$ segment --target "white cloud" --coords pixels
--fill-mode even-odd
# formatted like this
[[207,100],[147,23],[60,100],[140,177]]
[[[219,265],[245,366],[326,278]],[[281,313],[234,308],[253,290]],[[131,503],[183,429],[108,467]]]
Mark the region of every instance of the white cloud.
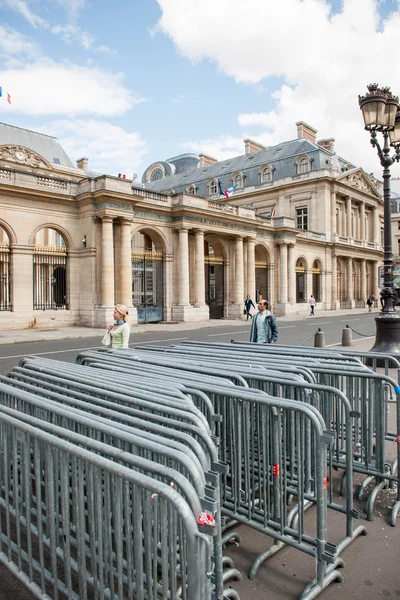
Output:
[[12,104],[6,109],[11,112],[22,113],[28,115],[76,115],[111,116],[123,114],[144,99],[128,90],[123,83],[123,73],[111,73],[98,67],[88,67],[67,63],[58,64],[52,61],[43,59],[30,64],[24,68],[11,69],[4,71],[0,71],[0,79],[3,83],[4,87],[12,95]]
[[148,148],[146,143],[139,134],[134,132],[130,133],[119,127],[106,122],[93,119],[64,120],[64,119],[51,122],[45,128],[41,127],[41,131],[46,132],[57,137],[71,159],[75,161],[82,157],[89,157],[89,170],[112,174],[125,173],[128,178],[132,177],[133,172],[138,171],[142,168],[143,157],[147,154]]
[[221,160],[227,159],[244,153],[243,139],[227,135],[224,135],[214,139],[206,139],[199,141],[188,141],[181,145],[182,147],[193,152],[200,153],[204,153]]
[[[396,83],[400,81],[400,65],[395,54],[400,33],[400,6],[382,22],[379,15],[379,3],[375,0],[343,0],[342,10],[333,16],[329,0],[212,0],[157,0],[163,13],[156,28],[170,37],[182,54],[194,62],[206,59],[214,61],[219,70],[241,83],[257,85],[271,77],[281,77],[285,83],[273,93],[274,109],[262,114],[241,114],[238,121],[242,126],[259,128],[258,132],[250,133],[250,137],[257,137],[270,144],[296,137],[295,121],[303,120],[318,129],[318,138],[335,137],[338,151],[346,158],[379,175],[382,171],[377,157],[369,145],[368,134],[363,131],[362,117],[358,107],[358,94],[366,92],[366,84],[373,81],[390,86],[396,91]],[[214,152],[223,157],[225,151],[221,145],[219,153],[216,139]],[[400,172],[400,167],[393,167],[393,173]]]
[[32,12],[29,1],[25,0],[0,0],[0,7],[5,7],[11,9],[19,14],[35,28],[40,27],[48,27],[48,22],[44,19]]
[[6,26],[0,25],[0,55],[3,60],[8,60],[14,57],[25,55],[32,56],[39,54],[39,47],[25,36],[14,30]]

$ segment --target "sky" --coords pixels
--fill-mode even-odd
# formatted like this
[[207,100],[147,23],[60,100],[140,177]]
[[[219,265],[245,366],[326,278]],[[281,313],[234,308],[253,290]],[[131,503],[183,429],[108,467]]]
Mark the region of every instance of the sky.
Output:
[[[220,160],[245,153],[243,139],[249,137],[267,146],[297,138],[295,122],[304,121],[318,130],[317,139],[334,138],[337,152],[344,158],[381,178],[382,171],[376,151],[370,145],[358,105],[358,94],[366,93],[366,84],[373,82],[390,86],[394,93],[400,94],[400,61],[396,55],[400,29],[400,0],[220,0],[45,0],[0,0],[0,86],[11,95],[11,103],[0,97],[0,121],[56,136],[73,162],[82,157],[89,157],[89,169],[112,174],[125,173],[129,179],[135,173],[141,178],[143,172],[151,163],[187,152],[206,153]],[[400,164],[392,167],[392,176],[400,177]]]

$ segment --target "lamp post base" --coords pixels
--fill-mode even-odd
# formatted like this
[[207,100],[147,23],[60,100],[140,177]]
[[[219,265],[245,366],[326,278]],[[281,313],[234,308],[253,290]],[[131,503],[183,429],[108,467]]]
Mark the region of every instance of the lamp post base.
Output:
[[[379,352],[393,356],[399,359],[400,357],[400,315],[394,311],[389,313],[381,313],[375,318],[376,326],[376,337],[374,346],[369,350],[372,352]],[[378,366],[383,366],[383,360],[381,365],[378,359]],[[368,360],[367,364],[372,362]]]

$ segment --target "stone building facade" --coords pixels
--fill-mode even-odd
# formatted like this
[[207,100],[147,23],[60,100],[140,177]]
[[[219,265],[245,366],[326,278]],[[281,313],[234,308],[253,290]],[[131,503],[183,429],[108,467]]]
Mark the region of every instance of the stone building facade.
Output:
[[[0,328],[72,325],[102,326],[111,320],[115,302],[129,306],[131,322],[196,321],[212,318],[241,318],[245,296],[268,298],[277,315],[308,313],[308,296],[313,293],[320,308],[329,309],[363,307],[368,294],[378,295],[378,266],[382,260],[381,236],[383,207],[376,180],[335,154],[332,140],[316,140],[316,131],[304,123],[297,123],[298,138],[268,149],[245,139],[245,155],[220,163],[205,155],[184,155],[148,166],[141,183],[90,171],[87,159],[80,159],[75,168],[55,138],[0,123]],[[230,199],[218,193],[234,185],[238,185]]]

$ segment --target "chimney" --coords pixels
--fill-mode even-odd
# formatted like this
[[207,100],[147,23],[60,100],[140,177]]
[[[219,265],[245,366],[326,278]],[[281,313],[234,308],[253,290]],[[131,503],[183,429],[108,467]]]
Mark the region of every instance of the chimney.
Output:
[[199,168],[205,167],[209,166],[218,162],[217,159],[214,158],[205,154],[199,154],[200,161],[198,167]]
[[297,139],[304,138],[315,144],[316,144],[316,140],[317,130],[302,121],[296,123],[297,129]]
[[265,149],[266,147],[258,143],[251,139],[248,138],[244,140],[245,148],[245,155],[257,152]]
[[77,163],[77,168],[84,170],[88,170],[88,158],[82,157],[84,158],[81,158],[76,161]]
[[334,146],[335,140],[334,138],[330,138],[328,139],[324,139],[317,141],[318,145],[332,153],[336,152],[335,151]]

